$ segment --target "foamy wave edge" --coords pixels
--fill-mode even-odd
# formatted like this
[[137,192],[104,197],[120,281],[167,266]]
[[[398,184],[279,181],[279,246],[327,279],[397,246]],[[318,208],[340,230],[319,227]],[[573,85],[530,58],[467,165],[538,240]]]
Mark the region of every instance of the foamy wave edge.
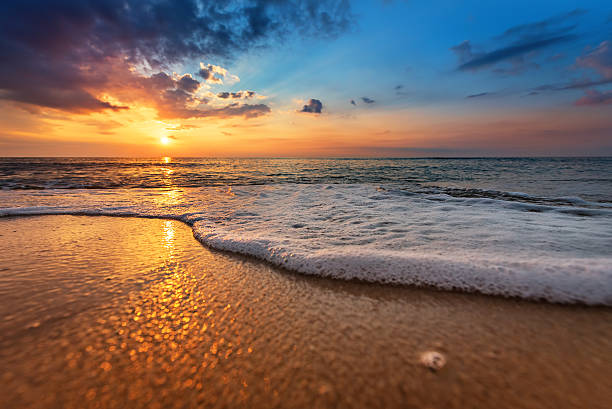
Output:
[[489,295],[565,304],[581,304],[593,306],[612,306],[612,260],[608,258],[542,258],[528,261],[497,255],[476,255],[456,252],[445,254],[426,254],[417,252],[365,249],[355,246],[338,249],[315,250],[307,254],[297,253],[264,236],[251,239],[233,235],[231,231],[211,230],[197,218],[193,218],[188,215],[150,214],[116,210],[78,210],[54,207],[0,208],[0,217],[59,215],[131,217],[179,220],[192,228],[194,237],[204,245],[216,249],[249,256],[266,261],[273,265],[304,274],[344,280],[358,280],[373,283],[416,286]]

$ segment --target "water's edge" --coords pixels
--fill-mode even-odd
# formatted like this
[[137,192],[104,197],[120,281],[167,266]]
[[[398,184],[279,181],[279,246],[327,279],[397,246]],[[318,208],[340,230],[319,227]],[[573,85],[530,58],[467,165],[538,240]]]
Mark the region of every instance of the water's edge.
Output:
[[[98,210],[79,210],[27,208],[4,209],[0,213],[0,220],[4,218],[20,218],[61,215],[72,216],[135,218],[170,220],[176,220],[191,228],[193,236],[204,247],[232,254],[237,254],[266,262],[287,272],[344,280],[389,285],[410,286],[435,290],[472,293],[505,298],[559,304],[573,304],[589,306],[612,306],[612,289],[604,283],[593,281],[587,286],[583,283],[577,287],[581,294],[556,291],[544,282],[540,286],[537,281],[530,283],[526,281],[512,289],[512,285],[506,286],[502,289],[490,284],[472,285],[469,280],[481,281],[490,271],[473,263],[462,261],[454,261],[455,266],[463,277],[453,277],[447,273],[433,278],[427,276],[431,269],[428,263],[439,258],[434,257],[426,258],[408,255],[392,262],[408,262],[413,268],[412,275],[391,279],[362,267],[362,274],[342,269],[343,257],[355,259],[355,255],[350,253],[333,255],[327,254],[317,262],[318,268],[312,268],[313,260],[308,263],[300,263],[290,259],[285,251],[280,254],[246,246],[241,246],[215,239],[215,235],[197,230],[198,219],[192,219],[187,215],[160,215]],[[360,264],[366,266],[373,261],[361,256]],[[524,281],[527,277],[523,275],[519,278]],[[493,281],[499,280],[501,276],[496,276]],[[508,274],[502,269],[499,274]],[[458,285],[457,280],[464,282]]]

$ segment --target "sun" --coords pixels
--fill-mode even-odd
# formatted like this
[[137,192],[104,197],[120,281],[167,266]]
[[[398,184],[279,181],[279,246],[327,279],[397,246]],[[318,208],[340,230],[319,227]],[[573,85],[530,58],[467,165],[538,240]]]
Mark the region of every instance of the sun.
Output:
[[170,139],[168,137],[164,136],[163,135],[160,139],[160,143],[164,145],[166,145],[170,143]]

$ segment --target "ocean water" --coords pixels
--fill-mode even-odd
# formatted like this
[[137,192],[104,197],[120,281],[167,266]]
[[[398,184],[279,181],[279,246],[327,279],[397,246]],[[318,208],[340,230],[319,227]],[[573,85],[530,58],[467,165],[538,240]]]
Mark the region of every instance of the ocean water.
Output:
[[206,246],[253,256],[293,271],[339,279],[358,279],[371,282],[424,286],[563,303],[612,305],[612,158],[364,159],[156,159],[0,158],[0,217],[48,214],[76,214],[171,218],[192,225],[194,236]]

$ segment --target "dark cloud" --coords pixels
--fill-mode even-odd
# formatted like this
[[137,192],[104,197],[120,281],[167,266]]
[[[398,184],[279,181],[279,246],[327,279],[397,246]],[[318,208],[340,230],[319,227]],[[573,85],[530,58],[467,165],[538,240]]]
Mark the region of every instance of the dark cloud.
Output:
[[151,82],[150,86],[156,89],[162,90],[176,87],[175,86],[175,82],[172,77],[167,74],[163,72],[159,72],[161,73],[154,74],[144,80]]
[[238,80],[238,78],[227,73],[227,70],[219,66],[211,64],[206,64],[200,63],[200,69],[197,75],[204,79],[207,83],[222,84],[224,79],[227,77],[232,80]]
[[[485,51],[475,51],[471,41],[465,41],[450,48],[458,57],[459,62],[458,71],[475,71],[492,67],[494,72],[502,74],[515,74],[539,65],[527,60],[534,52],[574,40],[577,36],[572,33],[576,25],[571,23],[579,16],[585,13],[581,10],[575,10],[568,13],[537,22],[519,25],[510,28],[500,35],[494,38],[494,42],[499,43],[494,49]],[[510,67],[498,67],[503,63],[510,64]]]
[[175,83],[177,83],[177,87],[187,92],[192,93],[198,90],[200,83],[196,80],[192,78],[190,74],[185,74],[184,76],[180,77],[180,79]]
[[612,104],[612,91],[608,91],[602,92],[595,90],[586,90],[584,96],[576,101],[574,105],[583,106],[604,105],[608,105]]
[[213,76],[213,74],[209,69],[205,68],[201,68],[198,72],[198,76],[199,76],[205,80],[207,80]]
[[362,101],[367,104],[371,104],[375,103],[375,100],[372,99],[368,97],[361,97]]
[[22,103],[64,110],[76,113],[88,113],[93,111],[110,110],[116,111],[128,109],[125,105],[114,104],[96,98],[86,91],[77,89],[45,88],[38,88],[33,85],[24,85],[18,90],[5,90],[5,93],[0,94],[0,99],[7,99]]
[[[168,71],[173,64],[204,58],[229,61],[238,53],[262,46],[291,34],[313,37],[334,37],[351,26],[352,16],[348,2],[344,0],[279,1],[275,0],[70,0],[22,0],[0,2],[0,98],[73,112],[85,112],[125,108],[122,104],[105,100],[101,95],[113,95],[114,88],[129,87],[142,78],[143,69],[149,73]],[[154,81],[160,80],[190,95],[198,85],[193,77],[182,78],[180,83],[170,84],[167,77],[161,76],[145,83],[161,88]],[[198,74],[206,80],[215,75],[203,66]],[[182,98],[180,92],[171,91],[166,97],[175,100]]]
[[301,111],[299,112],[308,113],[313,113],[320,114],[322,111],[323,106],[321,101],[317,99],[310,99],[308,103],[309,104],[304,105]]
[[410,93],[406,91],[405,92],[405,87],[403,84],[399,84],[394,87],[395,93],[395,95],[403,97],[410,95]]
[[494,93],[490,92],[481,92],[483,93],[479,93],[466,96],[467,99],[477,98],[494,95]]
[[218,98],[225,99],[248,99],[254,97],[256,93],[255,91],[239,91],[237,92],[219,92],[217,95]]
[[[465,71],[473,71],[489,67],[498,63],[523,56],[528,53],[534,51],[556,44],[572,40],[576,37],[572,35],[561,35],[559,36],[518,43],[491,51],[482,53],[473,53],[471,44],[468,40],[457,46],[451,48],[459,57],[460,61],[464,61],[459,65],[458,70]],[[514,72],[520,71],[516,69],[512,71],[506,70],[498,70],[499,73]],[[515,60],[516,65],[524,65],[524,60]]]

